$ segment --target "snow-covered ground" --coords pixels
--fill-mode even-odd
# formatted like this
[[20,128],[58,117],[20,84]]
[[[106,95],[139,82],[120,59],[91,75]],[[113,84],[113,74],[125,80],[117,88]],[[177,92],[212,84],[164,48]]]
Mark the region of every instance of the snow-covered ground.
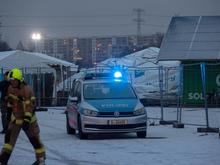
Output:
[[[155,122],[155,126],[148,126],[148,134],[146,139],[138,139],[135,134],[126,134],[114,135],[110,134],[104,135],[93,135],[87,140],[80,140],[75,136],[66,134],[64,108],[54,108],[49,110],[46,112],[37,112],[38,117],[41,130],[41,134],[42,140],[45,145],[47,152],[47,165],[148,165],[146,164],[155,165],[220,165],[220,140],[217,133],[197,133],[197,126],[187,125],[182,129],[173,128],[171,125],[159,125],[157,120],[150,119],[150,122]],[[23,132],[21,132],[13,153],[9,162],[9,165],[30,165],[34,160],[34,153],[31,145]],[[201,113],[201,111],[193,111],[189,110],[187,113],[189,121],[199,120],[204,121],[204,117]],[[149,118],[157,118],[160,117],[160,108],[152,107],[147,107]],[[175,109],[170,109],[170,113],[165,113],[175,117]],[[3,146],[4,135],[0,135],[0,145]]]

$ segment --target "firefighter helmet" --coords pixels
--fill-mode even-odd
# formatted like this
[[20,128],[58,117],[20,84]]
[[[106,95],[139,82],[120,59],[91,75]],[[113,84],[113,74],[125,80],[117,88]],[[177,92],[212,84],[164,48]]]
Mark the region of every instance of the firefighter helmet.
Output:
[[20,69],[16,68],[15,68],[11,70],[9,74],[9,79],[16,79],[20,81],[20,82],[23,81],[22,73]]

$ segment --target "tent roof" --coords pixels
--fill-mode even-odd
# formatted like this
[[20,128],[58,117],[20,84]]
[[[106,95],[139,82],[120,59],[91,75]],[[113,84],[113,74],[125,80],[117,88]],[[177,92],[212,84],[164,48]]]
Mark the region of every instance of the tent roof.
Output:
[[189,60],[193,61],[206,60],[220,60],[220,16],[187,16],[185,17],[173,17],[169,26],[166,34],[163,40],[159,53],[158,60],[177,60],[184,61]]
[[3,69],[4,68],[10,69],[15,67],[22,68],[33,68],[35,67],[48,68],[52,65],[57,65],[69,67],[73,68],[73,70],[77,71],[78,66],[72,63],[62,60],[49,56],[45,54],[28,52],[24,51],[16,50],[17,51],[12,51],[0,52],[0,65]]
[[141,65],[145,63],[152,63],[156,62],[156,59],[160,49],[155,47],[151,47],[131,54],[125,56],[121,58],[111,58],[103,61],[98,65],[102,65],[113,66],[117,64],[118,65],[122,65],[128,67],[136,67]]

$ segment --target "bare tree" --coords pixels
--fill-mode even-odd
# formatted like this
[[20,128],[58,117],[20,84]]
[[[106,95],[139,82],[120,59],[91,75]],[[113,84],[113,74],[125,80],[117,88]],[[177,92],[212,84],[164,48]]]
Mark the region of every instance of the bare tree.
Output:
[[8,51],[12,50],[8,44],[8,43],[4,41],[0,41],[0,51]]
[[16,50],[21,50],[25,51],[26,49],[23,45],[22,41],[18,41],[20,42],[17,44]]

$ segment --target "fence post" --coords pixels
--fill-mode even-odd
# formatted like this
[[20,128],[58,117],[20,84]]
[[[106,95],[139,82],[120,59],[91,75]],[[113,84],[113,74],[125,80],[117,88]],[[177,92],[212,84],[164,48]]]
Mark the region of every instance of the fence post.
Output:
[[184,124],[182,122],[181,124],[182,118],[182,103],[183,87],[183,66],[182,64],[178,67],[179,69],[179,77],[178,90],[178,94],[177,98],[178,96],[177,111],[177,122],[174,122],[173,125],[174,128],[184,128]]
[[209,120],[208,107],[207,103],[206,88],[206,65],[204,62],[200,64],[201,77],[202,81],[202,89],[203,97],[205,105],[206,119],[206,128],[197,128],[197,132],[217,132],[220,130],[217,128],[210,128],[209,125]]
[[41,91],[40,84],[41,86],[40,81],[40,69],[38,66],[37,71],[37,86],[38,86],[37,90],[38,104],[38,108],[40,108],[41,104],[41,93],[40,89]]
[[42,86],[42,103],[44,107],[45,103],[47,103],[47,100],[45,96],[46,96],[45,92],[46,94],[45,90],[46,88],[45,84],[46,82],[45,79],[45,75],[46,77],[45,73],[42,73],[42,83],[43,81]]
[[203,97],[205,105],[206,119],[206,125],[208,129],[209,127],[209,120],[208,109],[207,102],[206,87],[206,67],[205,63],[201,63],[200,66],[201,71],[202,85],[202,89]]
[[179,106],[180,110],[179,108],[180,112],[179,121],[181,124],[182,120],[182,106],[183,92],[183,66],[181,63],[179,70],[180,68],[180,77],[179,82],[180,80],[179,86],[180,84],[179,89],[179,94],[178,92],[179,96],[179,104],[180,108]]
[[163,66],[159,66],[159,81],[160,95],[160,99],[161,113],[161,118],[160,121],[161,119],[160,123],[163,122],[164,118],[163,109]]

